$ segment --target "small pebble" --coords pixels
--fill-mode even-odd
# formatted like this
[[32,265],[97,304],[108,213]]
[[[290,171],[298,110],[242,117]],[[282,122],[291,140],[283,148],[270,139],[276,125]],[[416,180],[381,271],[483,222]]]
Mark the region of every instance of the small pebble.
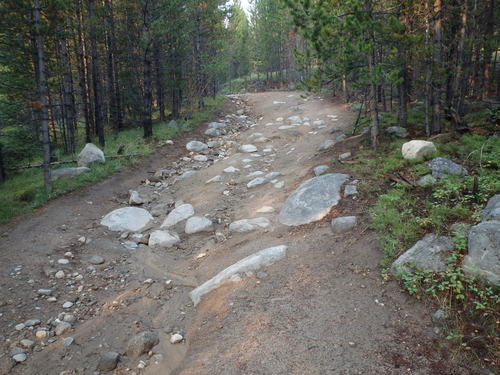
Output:
[[182,340],[183,342],[183,336],[177,333],[172,335],[171,334],[170,343],[172,344],[176,344],[181,342]]

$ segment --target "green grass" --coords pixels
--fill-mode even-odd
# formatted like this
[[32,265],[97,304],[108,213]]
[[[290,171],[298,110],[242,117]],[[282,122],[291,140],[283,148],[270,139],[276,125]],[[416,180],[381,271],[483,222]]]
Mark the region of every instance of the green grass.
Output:
[[[207,100],[205,109],[193,112],[189,120],[185,121],[178,121],[179,127],[173,128],[166,123],[158,123],[154,125],[152,140],[145,140],[142,136],[142,128],[136,128],[123,130],[116,136],[110,134],[106,136],[106,145],[104,149],[105,155],[115,155],[120,145],[125,145],[125,155],[136,154],[139,155],[115,159],[107,159],[106,163],[93,165],[90,172],[75,177],[71,179],[61,179],[54,181],[52,193],[48,196],[44,193],[43,184],[43,172],[41,168],[24,169],[14,174],[9,175],[7,181],[0,185],[0,224],[6,223],[16,216],[30,211],[45,204],[49,200],[82,187],[90,185],[103,180],[112,174],[139,163],[141,158],[152,153],[167,140],[172,139],[206,122],[213,120],[221,109],[223,104],[223,97]],[[76,155],[64,155],[56,153],[62,161],[70,159],[76,159]],[[58,168],[76,166],[76,163],[68,163],[56,166]],[[78,149],[83,148],[83,143],[79,143]],[[40,163],[40,160],[34,160],[32,164]]]

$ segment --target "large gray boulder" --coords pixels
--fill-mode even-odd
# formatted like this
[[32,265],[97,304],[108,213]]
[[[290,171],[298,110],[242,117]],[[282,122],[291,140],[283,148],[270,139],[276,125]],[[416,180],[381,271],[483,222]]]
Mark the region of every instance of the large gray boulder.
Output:
[[171,247],[179,242],[180,242],[180,238],[177,233],[171,231],[165,230],[154,230],[150,235],[148,242],[148,246],[154,248],[158,247],[161,248],[166,248]]
[[51,180],[53,181],[57,180],[61,178],[72,178],[81,174],[84,173],[90,172],[90,169],[86,167],[79,167],[75,168],[62,168],[54,170],[51,173]]
[[420,140],[413,140],[408,142],[407,142],[402,145],[402,154],[405,159],[410,160],[420,159],[432,154],[437,151],[437,150],[433,142],[426,141]]
[[113,211],[104,216],[100,224],[113,231],[142,232],[153,219],[150,213],[144,209],[136,207],[125,207]]
[[263,267],[268,266],[285,257],[287,249],[287,246],[282,245],[261,250],[247,257],[228,267],[206,282],[189,293],[195,307],[200,301],[203,296],[223,284],[242,277],[246,275],[251,275]]
[[493,220],[483,222],[471,228],[468,241],[468,254],[464,259],[463,267],[465,272],[472,275],[477,275],[485,279],[493,285],[500,285],[500,221]]
[[287,199],[279,215],[279,221],[283,224],[290,226],[298,226],[320,220],[326,216],[330,211],[332,207],[336,206],[340,200],[340,190],[342,185],[349,177],[344,174],[327,174],[310,179],[300,185]]
[[497,194],[490,199],[485,207],[482,212],[482,220],[484,221],[495,220],[500,221],[500,194]]
[[205,143],[198,141],[191,141],[186,144],[186,148],[188,151],[199,152],[208,149],[208,145],[205,144]]
[[427,270],[436,272],[440,272],[446,270],[450,253],[450,251],[454,249],[454,242],[451,237],[442,236],[438,236],[434,234],[427,234],[423,239],[419,241],[412,247],[399,257],[391,266],[391,272],[396,275],[402,273],[411,271],[413,266],[414,267],[419,270]]
[[458,176],[464,176],[468,174],[466,169],[460,165],[446,158],[439,157],[432,160],[428,165],[432,172],[432,176],[436,178],[442,178],[449,175]]
[[205,217],[194,216],[189,218],[186,222],[185,229],[185,233],[188,234],[193,234],[203,232],[209,232],[213,231],[214,228],[213,223],[210,219]]
[[185,220],[194,215],[195,212],[193,206],[189,204],[183,204],[177,207],[169,213],[164,221],[161,226],[161,228],[166,228],[174,226],[179,223]]
[[385,130],[387,134],[397,136],[397,137],[404,138],[408,136],[408,132],[405,128],[397,126],[392,126],[390,127],[389,127]]
[[98,148],[98,147],[91,143],[87,143],[86,145],[80,153],[78,157],[78,167],[87,167],[95,163],[105,163],[105,157],[103,151]]

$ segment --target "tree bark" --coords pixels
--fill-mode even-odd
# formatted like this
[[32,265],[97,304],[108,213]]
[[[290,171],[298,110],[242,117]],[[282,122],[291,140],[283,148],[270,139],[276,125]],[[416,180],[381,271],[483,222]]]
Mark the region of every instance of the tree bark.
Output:
[[164,81],[164,75],[163,58],[161,48],[161,44],[159,40],[154,43],[154,58],[155,62],[156,84],[156,100],[158,105],[159,113],[159,118],[161,122],[166,121],[166,117]]
[[88,0],[88,14],[90,25],[90,32],[89,32],[91,48],[92,68],[92,77],[94,92],[94,114],[96,130],[100,146],[104,147],[105,144],[103,109],[103,102],[101,81],[101,77],[98,54],[97,47],[96,19],[95,12],[95,0]]
[[62,98],[64,111],[66,122],[66,144],[68,153],[75,153],[75,141],[76,119],[76,112],[72,72],[70,59],[68,49],[67,40],[63,37],[59,42],[61,54],[61,58],[63,67],[62,86]]
[[110,103],[110,121],[115,135],[119,133],[120,129],[123,128],[123,118],[121,114],[120,96],[116,73],[116,39],[115,24],[112,5],[112,0],[104,0],[104,4],[106,12],[107,30],[106,34],[107,50],[108,55],[107,58],[108,92]]
[[434,18],[433,23],[434,41],[434,72],[431,87],[432,115],[430,127],[430,134],[436,134],[441,132],[441,126],[440,122],[441,118],[440,112],[441,106],[441,90],[440,75],[442,67],[442,0],[434,0]]
[[152,37],[150,28],[152,21],[152,10],[149,6],[153,7],[152,1],[145,1],[143,7],[143,39],[145,43],[143,54],[143,100],[142,122],[143,128],[144,138],[148,138],[153,135],[152,118],[152,88],[153,84],[151,51],[152,41]]
[[43,44],[43,38],[41,34],[41,17],[40,0],[33,0],[33,27],[34,39],[36,50],[36,59],[35,64],[37,67],[38,78],[37,76],[39,102],[40,107],[42,135],[43,149],[44,182],[45,192],[49,195],[52,189],[51,180],[51,172],[50,168],[51,156],[48,119],[47,96],[48,93],[45,70],[45,62]]

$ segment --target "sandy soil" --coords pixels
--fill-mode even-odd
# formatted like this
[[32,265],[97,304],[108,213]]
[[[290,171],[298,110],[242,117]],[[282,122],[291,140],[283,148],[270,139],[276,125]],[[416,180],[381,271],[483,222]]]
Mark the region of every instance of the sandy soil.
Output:
[[[0,229],[2,240],[0,244],[0,374],[50,375],[95,374],[100,356],[109,350],[123,354],[114,374],[246,374],[482,374],[461,361],[434,330],[428,309],[403,293],[395,282],[383,283],[378,266],[381,257],[374,234],[367,227],[367,201],[347,197],[322,221],[296,228],[282,226],[276,218],[289,193],[313,175],[312,169],[319,164],[330,164],[331,171],[349,174],[352,180],[360,178],[337,160],[347,145],[318,152],[320,143],[326,139],[335,139],[351,121],[353,115],[335,100],[293,92],[268,92],[245,95],[228,104],[226,113],[244,113],[248,118],[231,118],[234,129],[227,139],[236,142],[223,158],[211,149],[206,153],[210,161],[197,163],[183,158],[190,155],[183,145],[190,140],[204,140],[204,127],[164,148],[140,167],[122,172],[101,183],[55,200],[46,207]],[[141,244],[136,250],[127,250],[122,244],[125,239],[101,226],[100,218],[111,210],[127,205],[130,188],[152,199],[146,208],[164,204],[171,208],[174,202],[181,200],[194,206],[198,215],[208,215],[216,224],[215,232],[187,236],[180,225],[176,228],[183,240],[177,247],[155,250]],[[224,286],[209,294],[195,308],[189,297],[190,291],[228,266],[254,252],[274,245],[288,245],[287,257],[255,275]],[[77,317],[70,330],[63,335],[40,340],[33,333],[40,328],[16,330],[15,326],[29,319],[41,319],[40,326],[48,326],[64,311]],[[128,340],[147,328],[160,335],[160,344],[142,358],[129,358],[124,355]],[[273,223],[266,230],[244,234],[229,233],[227,226],[233,220],[265,216]],[[158,169],[187,169],[196,169],[195,175],[174,183],[176,176],[169,177],[161,187],[145,184],[145,179]],[[256,170],[281,172],[282,189],[269,184],[251,189],[246,187],[248,173]],[[330,228],[329,217],[356,215],[361,219],[356,229],[343,235],[334,235]],[[279,129],[292,114],[326,121],[326,127],[298,126],[291,132]],[[260,132],[270,141],[256,144],[261,158],[238,152],[238,144],[252,144],[251,133]],[[35,346],[26,350],[27,360],[14,366],[11,357],[22,339],[34,340]],[[89,257],[100,254],[107,261],[93,272],[88,271]],[[57,302],[50,302],[35,292],[41,288],[53,289]],[[176,331],[185,337],[180,344],[169,344],[170,335]],[[263,206],[273,206],[277,212],[262,215],[255,212]],[[224,175],[223,183],[204,184],[215,175]],[[59,265],[56,261],[69,251],[69,265]],[[241,170],[230,175],[222,171],[231,165]],[[74,343],[67,347],[62,344],[65,337],[74,337]],[[166,208],[155,221],[158,227],[168,212]],[[65,300],[75,303],[69,310],[61,308]],[[54,278],[54,273],[61,270],[67,275],[61,279]],[[165,280],[172,280],[173,288],[166,287]],[[273,148],[273,153],[262,153],[265,148]],[[286,118],[282,124],[275,122],[278,117]],[[358,145],[350,145],[352,153],[356,152]],[[81,244],[81,235],[91,242]],[[144,360],[144,368],[138,368],[139,360]]]

